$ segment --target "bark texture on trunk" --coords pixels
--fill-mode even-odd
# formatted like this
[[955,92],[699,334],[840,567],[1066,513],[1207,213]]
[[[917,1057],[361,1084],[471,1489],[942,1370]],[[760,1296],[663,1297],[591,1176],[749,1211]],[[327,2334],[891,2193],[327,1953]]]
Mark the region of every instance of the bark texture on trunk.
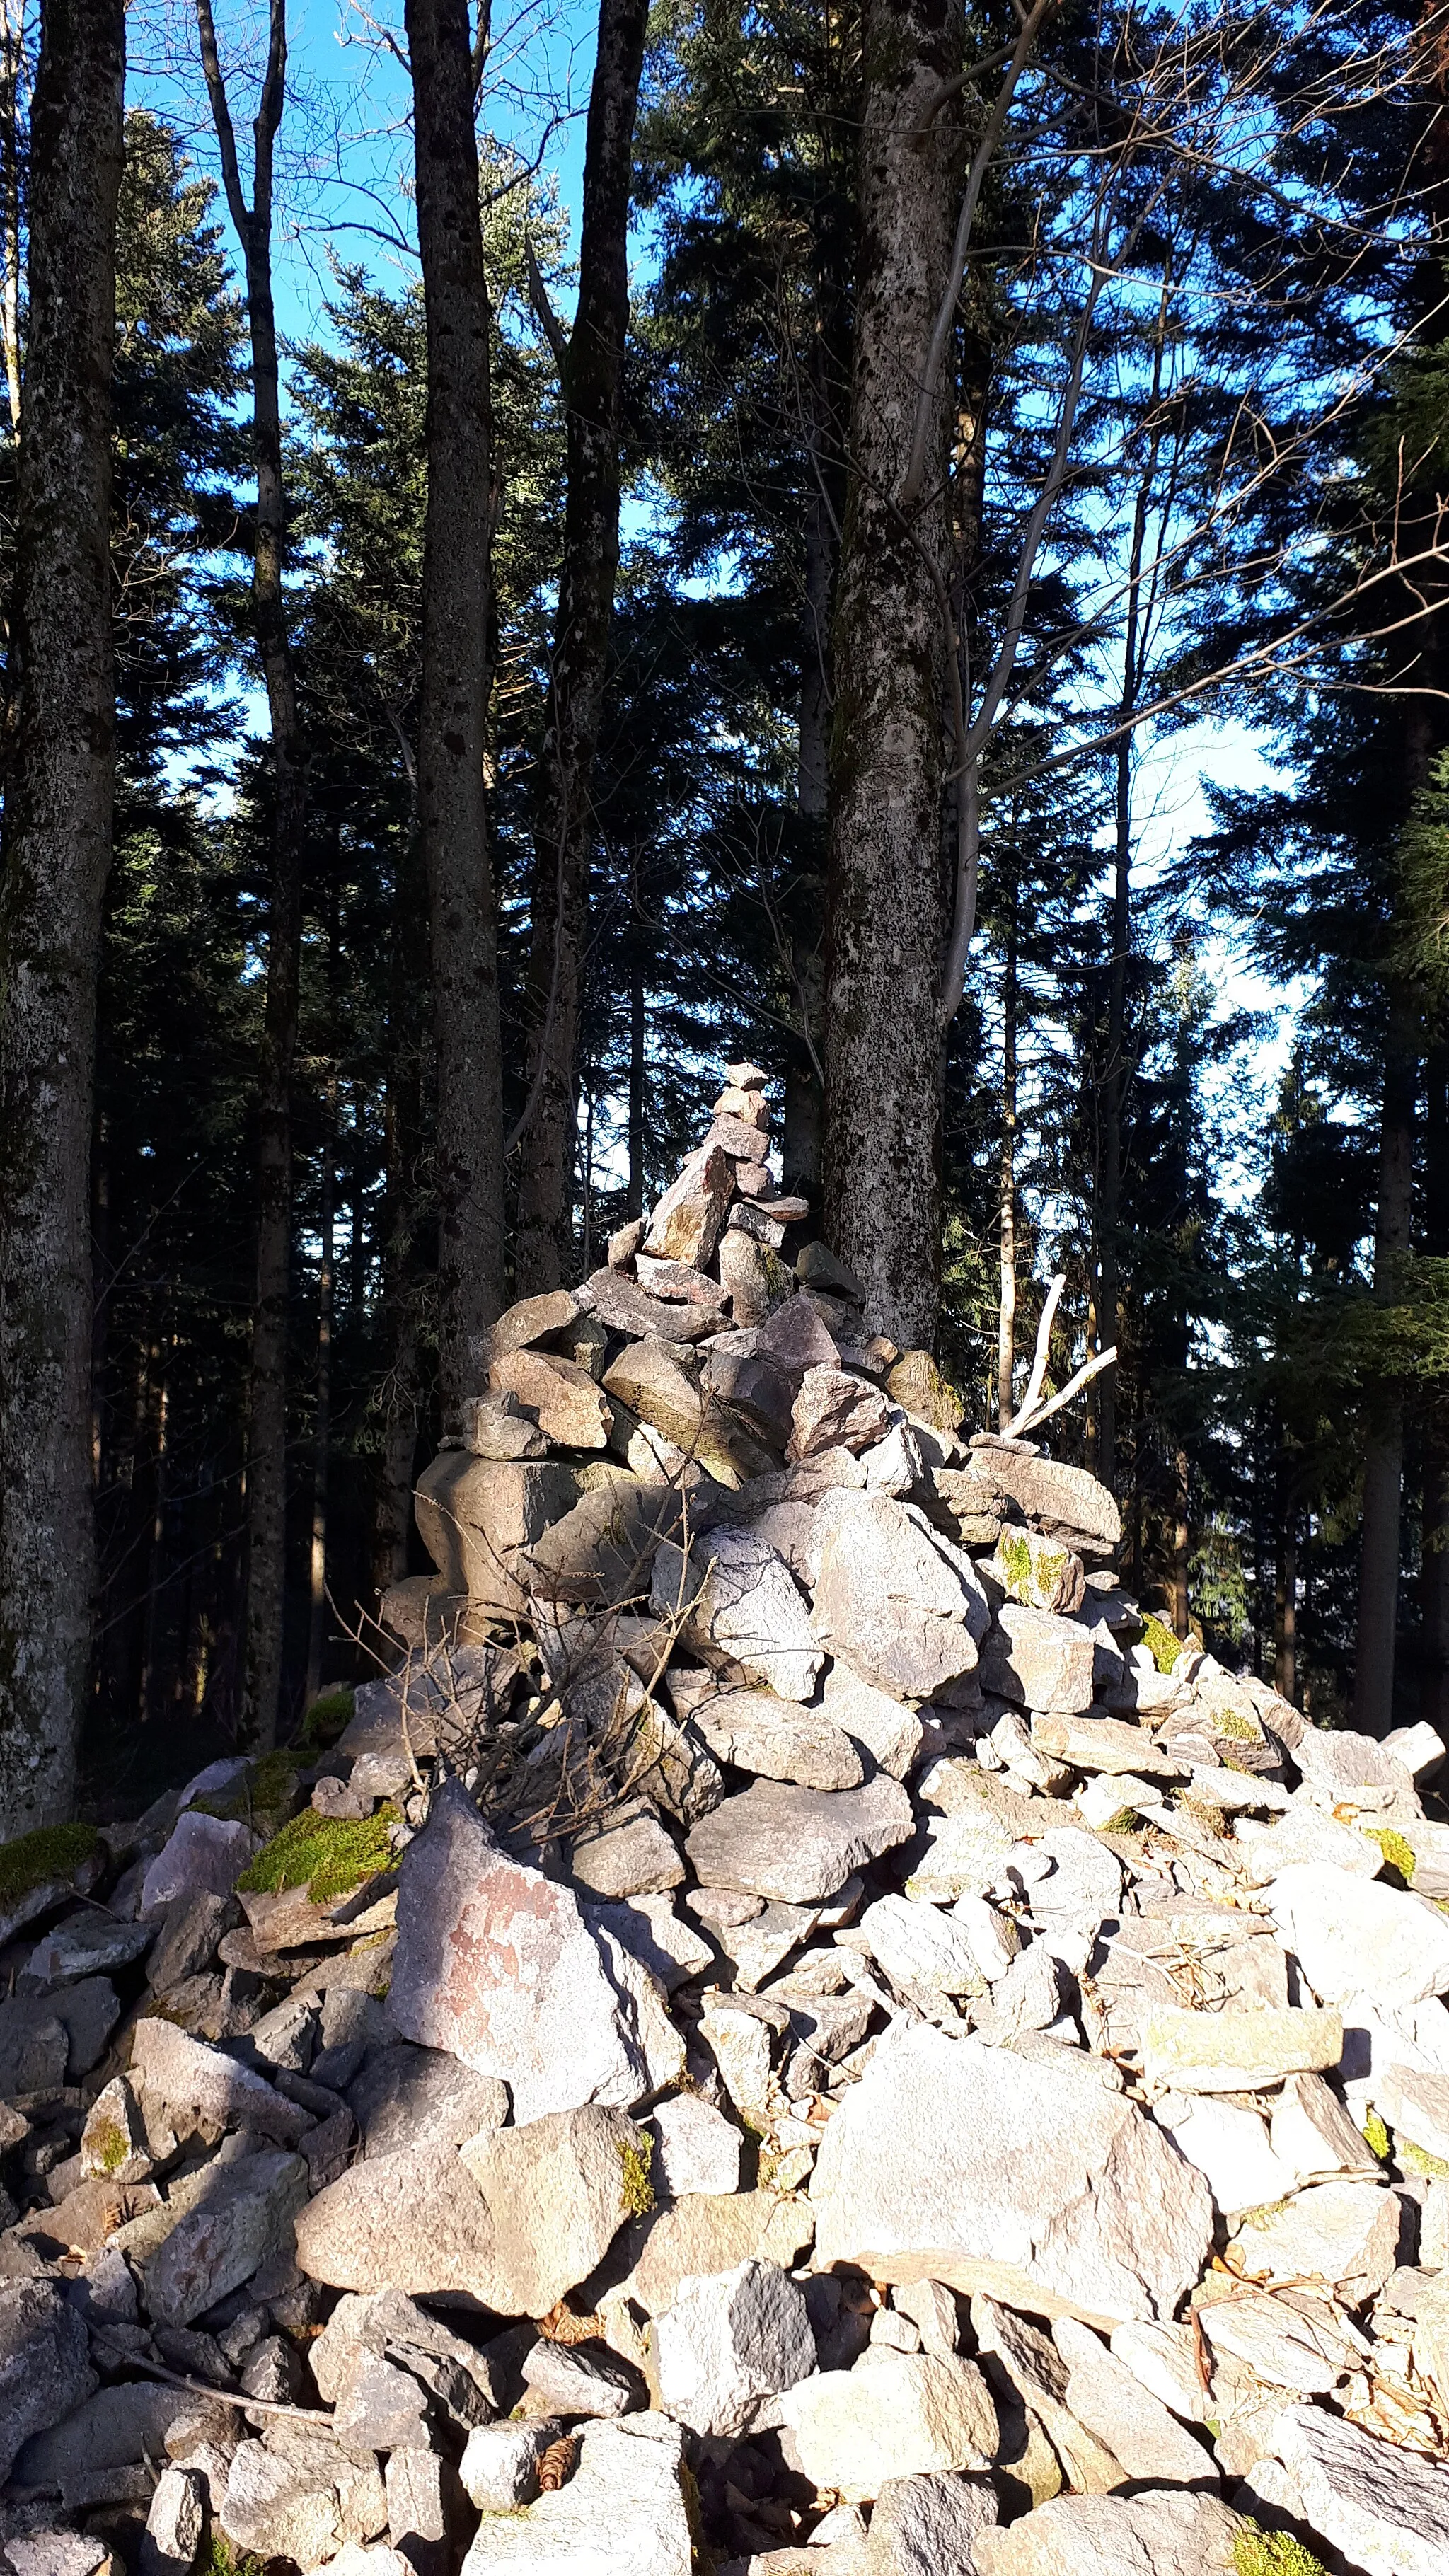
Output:
[[121,171],[125,27],[121,0],[46,0],[32,113],[28,346],[20,452],[13,644],[17,729],[6,797],[0,900],[0,1840],[68,1814],[89,1671],[92,1594],[90,1158],[98,960],[114,816],[115,698],[109,541],[116,205]]
[[858,298],[849,438],[849,475],[834,636],[827,914],[825,1225],[828,1238],[861,1278],[871,1325],[907,1345],[933,1342],[939,1299],[940,987],[945,920],[941,857],[943,626],[937,583],[947,558],[947,398],[943,381],[930,391],[923,498],[906,521],[894,500],[908,467],[932,335],[949,274],[958,154],[952,117],[927,113],[960,66],[961,23],[943,0],[868,0],[864,39],[866,91],[860,161]]
[[[1422,1481],[1420,1716],[1440,1730],[1449,1718],[1449,1394],[1440,1383],[1425,1390]],[[1434,1258],[1449,1257],[1449,1050],[1441,1045],[1432,1048],[1427,1063],[1424,1211],[1424,1250]]]
[[318,1328],[313,1464],[313,1487],[309,1582],[309,1623],[304,1708],[309,1706],[319,1691],[326,1630],[326,1577],[331,1438],[332,1353],[335,1294],[336,1177],[338,1078],[334,1070],[327,1079],[319,1225]]
[[[1404,1438],[1403,1387],[1387,1382],[1369,1391],[1366,1406],[1364,1489],[1355,1656],[1354,1724],[1361,1732],[1382,1736],[1392,1725],[1400,1550]],[[1375,1291],[1387,1303],[1395,1293],[1395,1266],[1410,1244],[1414,1114],[1418,1062],[1412,1050],[1410,1011],[1401,1003],[1391,1008],[1386,1046],[1380,1134],[1378,1197],[1375,1231]]]
[[1015,1331],[1017,1296],[1016,1201],[1015,1173],[1018,1109],[1017,1023],[1018,1017],[1018,973],[1016,891],[1012,887],[1008,917],[1003,1004],[1004,1040],[1002,1118],[999,1182],[999,1292],[997,1378],[998,1432],[1008,1433],[1014,1414]]
[[428,885],[437,1090],[435,1186],[438,1209],[439,1372],[445,1420],[480,1380],[480,1339],[504,1301],[503,1144],[496,907],[485,792],[492,542],[490,314],[482,241],[467,0],[409,0],[406,16],[413,84],[418,235],[426,304],[428,481],[423,575],[421,691],[417,761],[420,838]]
[[286,531],[278,357],[272,275],[273,156],[285,102],[287,59],[286,0],[270,0],[268,57],[255,121],[252,201],[246,199],[209,0],[197,0],[198,33],[228,206],[244,255],[251,353],[257,505],[250,608],[268,702],[274,797],[263,1034],[259,1072],[257,1278],[250,1371],[247,1477],[247,1570],[243,1723],[248,1738],[263,1748],[275,1743],[282,1680],[286,1562],[287,1400],[292,1211],[292,1087],[299,1005],[301,917],[301,848],[306,819],[306,766],[283,584]]
[[532,901],[530,1092],[533,1112],[524,1138],[515,1245],[516,1292],[520,1297],[558,1286],[571,1255],[572,1187],[576,1156],[576,1091],[582,968],[587,938],[589,862],[593,832],[591,777],[601,721],[619,553],[619,396],[628,319],[627,245],[633,139],[648,10],[646,0],[602,0],[585,150],[578,305],[561,369],[566,410],[568,460],[563,562],[549,686]]

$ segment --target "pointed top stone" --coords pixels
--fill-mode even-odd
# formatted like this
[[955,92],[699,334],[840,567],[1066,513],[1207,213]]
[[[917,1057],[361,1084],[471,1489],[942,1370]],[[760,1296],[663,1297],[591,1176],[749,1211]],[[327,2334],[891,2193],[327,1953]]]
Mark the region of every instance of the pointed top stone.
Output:
[[766,1086],[767,1077],[764,1071],[750,1061],[725,1064],[724,1073],[725,1084],[733,1088],[743,1090],[762,1089]]

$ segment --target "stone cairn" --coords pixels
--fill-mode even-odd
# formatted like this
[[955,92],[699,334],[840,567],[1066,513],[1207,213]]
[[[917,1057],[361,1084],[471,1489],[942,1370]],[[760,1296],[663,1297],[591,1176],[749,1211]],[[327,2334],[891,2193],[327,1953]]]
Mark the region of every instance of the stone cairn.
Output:
[[362,1688],[336,1748],[218,1763],[134,1823],[42,1833],[0,1850],[0,2550],[11,2576],[178,2576],[265,2559],[311,2575],[846,2576],[1440,2576],[1449,2559],[1449,1833],[1422,1802],[1446,1748],[1422,1725],[1380,1742],[1322,1728],[1146,1616],[1117,1582],[1112,1498],[1030,1439],[971,1437],[931,1362],[873,1335],[855,1282],[775,1191],[761,1076],[740,1065],[681,1177],[581,1290],[524,1302],[494,1326],[458,1436],[421,1480],[418,1519],[439,1571],[389,1596],[396,1669]]

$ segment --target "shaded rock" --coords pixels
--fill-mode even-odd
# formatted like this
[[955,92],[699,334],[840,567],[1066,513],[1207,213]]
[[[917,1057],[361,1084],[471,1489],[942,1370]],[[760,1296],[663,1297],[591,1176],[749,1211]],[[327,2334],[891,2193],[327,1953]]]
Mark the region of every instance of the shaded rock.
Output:
[[289,2241],[292,2222],[306,2200],[309,2173],[301,2157],[269,2149],[231,2164],[209,2166],[200,2192],[179,2215],[145,2265],[146,2297],[153,2317],[168,2325],[184,2326],[253,2275],[262,2262]]
[[727,1691],[696,1702],[691,1720],[717,1759],[763,1777],[820,1790],[841,1790],[858,1786],[865,1775],[859,1757],[848,1737],[825,1711],[809,1710],[767,1691]]
[[[464,1400],[459,1424],[463,1445],[472,1455],[497,1462],[539,1460],[549,1455],[549,1440],[534,1416],[525,1413],[515,1393],[498,1391]],[[409,1642],[423,1647],[430,1641],[427,1597],[418,1599],[419,1618],[410,1617],[410,1600],[397,1598],[403,1587],[393,1586],[384,1602],[384,1620]]]
[[816,1367],[805,1372],[792,1406],[791,1456],[800,1460],[837,1445],[859,1452],[884,1439],[890,1426],[890,1410],[879,1388],[838,1368]]
[[189,1810],[180,1816],[165,1846],[148,1867],[142,1883],[140,1911],[145,1915],[200,1895],[228,1896],[256,1848],[256,1839],[244,1824]]
[[989,1602],[969,1559],[936,1532],[918,1509],[881,1494],[837,1489],[823,1499],[817,1515],[820,1569],[810,1624],[818,1641],[870,1683],[901,1698],[927,1699],[977,1665],[977,1646],[990,1624]]
[[719,1317],[694,1301],[672,1302],[650,1294],[645,1287],[611,1267],[592,1273],[583,1292],[594,1317],[609,1330],[634,1340],[695,1341],[718,1328]]
[[97,2472],[140,2463],[145,2453],[162,2457],[169,2427],[195,2402],[181,2393],[146,2382],[101,2387],[73,2412],[44,2431],[33,2434],[17,2457],[13,2474],[19,2483],[60,2490],[64,2502],[78,2495]]
[[292,2145],[311,2124],[310,2115],[280,2094],[264,2078],[223,2051],[191,2036],[170,2022],[150,2014],[136,2023],[132,2038],[131,2065],[132,2080],[172,2109],[196,2113],[225,2127],[244,2128]]
[[554,1353],[520,1349],[493,1364],[489,1372],[490,1389],[513,1395],[522,1409],[552,1441],[566,1448],[603,1449],[607,1444],[613,1421],[609,1405],[587,1370]]
[[147,1963],[147,1983],[155,1994],[164,1994],[182,1981],[208,1968],[216,1957],[220,1939],[238,1916],[233,1899],[206,1889],[191,1897],[178,1899],[166,1909]]
[[876,1767],[904,1780],[920,1753],[925,1733],[920,1719],[897,1698],[859,1677],[845,1661],[835,1660],[825,1677],[822,1696],[822,1712],[854,1742],[865,1747]]
[[53,2280],[0,2280],[0,2484],[9,2477],[15,2459],[29,2437],[66,2419],[97,2387],[85,2324],[79,2311]]
[[667,1894],[647,1894],[586,1908],[586,1918],[597,1931],[606,1931],[646,1968],[667,1994],[712,1966],[715,1956],[714,1948],[676,1914]]
[[833,1896],[852,1872],[909,1838],[915,1826],[910,1800],[897,1782],[883,1776],[854,1791],[828,1793],[763,1781],[721,1805],[691,1830],[685,1849],[702,1884],[733,1887],[795,1905]]
[[955,1434],[963,1418],[964,1408],[954,1388],[945,1380],[929,1353],[921,1349],[906,1352],[890,1370],[886,1383],[893,1399],[908,1413],[943,1433]]
[[503,2313],[545,2316],[563,2295],[592,2272],[629,2216],[640,2214],[652,2204],[648,2177],[653,2141],[621,2113],[591,2106],[545,2116],[521,2126],[499,2129],[465,2146],[461,2157],[488,2206],[494,2228],[493,2261],[508,2295],[489,2301]]
[[155,1925],[144,1922],[124,1922],[98,1908],[66,1919],[43,1936],[25,1963],[25,1973],[44,1985],[76,1980],[126,1967],[144,1955],[155,1936]]
[[1075,2495],[1055,2497],[1006,2529],[984,2531],[976,2542],[978,2576],[1241,2576],[1235,2544],[1250,2528],[1245,2519],[1213,2496],[1170,2490],[1133,2496]]
[[779,2408],[794,2438],[803,2471],[819,2489],[834,2489],[849,2501],[870,2501],[893,2479],[990,2466],[998,2446],[998,2419],[987,2381],[972,2362],[933,2354],[904,2354],[872,2345],[851,2371],[818,2372],[786,2392]]
[[691,2576],[694,2552],[683,2480],[682,2432],[665,2420],[648,2416],[620,2424],[592,2424],[582,2434],[577,2468],[568,2482],[517,2515],[486,2515],[463,2563],[464,2576],[480,2576],[492,2569],[586,2570],[595,2576]]
[[1319,2409],[1297,2407],[1285,2410],[1276,2427],[1275,2449],[1294,2480],[1309,2526],[1370,2576],[1439,2576],[1449,2547],[1449,2465],[1403,2450]]
[[388,2540],[415,2576],[443,2576],[449,2557],[449,2510],[454,2482],[446,2463],[426,2445],[395,2449],[388,2458],[385,2475]]
[[559,1521],[578,1497],[574,1471],[560,1462],[492,1462],[459,1449],[444,1449],[423,1472],[414,1491],[418,1531],[450,1589],[468,1596],[475,1607],[515,1616],[525,1612],[529,1585],[520,1563],[552,1524]]
[[1449,1992],[1449,1921],[1435,1907],[1409,1894],[1320,1863],[1288,1866],[1272,1881],[1268,1901],[1282,1938],[1298,1959],[1306,1979],[1323,2001],[1336,2004],[1363,1995],[1383,2010]]
[[526,2121],[591,2100],[626,2108],[650,2088],[647,2060],[635,2034],[634,2018],[571,1891],[506,1856],[459,1784],[449,1780],[436,1795],[426,1826],[402,1855],[398,1903],[398,1941],[389,1996],[390,2017],[408,2039],[448,2050],[476,2071],[501,2077],[511,2088],[515,2120]]
[[745,2431],[761,2399],[778,2396],[816,2368],[816,2345],[802,2292],[776,2264],[753,2257],[723,2275],[686,2277],[671,2307],[655,2321],[652,2339],[654,2373],[661,2409],[701,2434],[723,2435]]
[[1007,1599],[999,1606],[996,1623],[982,1642],[980,1676],[983,1687],[1023,1707],[1046,1713],[1075,1714],[1092,1706],[1094,1668],[1092,1636],[1078,1623]]
[[1121,2096],[1104,2090],[1095,2068],[1063,2051],[1050,2067],[924,2027],[888,2035],[824,2133],[811,2186],[820,2264],[854,2263],[877,2279],[931,2278],[961,2289],[980,2289],[1043,2313],[1075,2312],[1095,2322],[1169,2315],[1201,2270],[1212,2235],[1212,2203],[1205,2183],[1153,2123]]
[[410,2147],[421,2149],[455,2147],[484,2128],[501,2126],[508,2116],[507,2087],[496,2077],[480,2074],[446,2051],[400,2041],[373,2054],[347,2089],[347,2098],[362,2137],[364,2155],[374,2157]]
[[70,2036],[48,2000],[9,1996],[0,2001],[0,2101],[54,2089],[64,2084]]
[[793,1294],[793,1278],[787,1266],[779,1257],[778,1248],[784,1230],[760,1215],[750,1224],[735,1225],[734,1218],[748,1213],[743,1206],[731,1211],[731,1220],[718,1241],[718,1263],[721,1283],[729,1295],[734,1321],[741,1328],[760,1325]]

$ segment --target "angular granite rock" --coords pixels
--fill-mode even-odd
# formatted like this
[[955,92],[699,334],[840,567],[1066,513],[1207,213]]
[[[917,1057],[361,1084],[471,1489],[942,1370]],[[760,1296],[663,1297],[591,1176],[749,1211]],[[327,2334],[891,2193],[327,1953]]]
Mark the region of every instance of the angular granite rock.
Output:
[[1389,2443],[1320,2409],[1294,2406],[1279,2417],[1274,2447],[1295,2481],[1309,2525],[1366,2576],[1440,2576],[1449,2558],[1449,2465]]
[[1271,1883],[1268,1902],[1282,1940],[1299,1961],[1308,1983],[1325,2003],[1340,2004],[1360,1995],[1383,2011],[1449,1992],[1449,1920],[1426,1900],[1321,1863],[1285,1867]]
[[937,1532],[918,1509],[883,1494],[838,1489],[825,1496],[816,1513],[820,1570],[810,1622],[815,1636],[833,1655],[841,1655],[858,1675],[900,1698],[925,1700],[976,1667],[978,1646],[990,1623],[989,1601],[969,1558]]
[[858,1790],[829,1793],[764,1781],[725,1801],[691,1830],[685,1849],[702,1885],[735,1888],[797,1906],[832,1897],[852,1872],[908,1839],[915,1827],[910,1799],[897,1781],[883,1775]]
[[888,2481],[917,2475],[988,2468],[995,2456],[999,2437],[996,2410],[987,2381],[975,2364],[955,2356],[904,2353],[872,2345],[851,2370],[818,2372],[787,2391],[779,2408],[792,2435],[804,2472],[818,2489],[835,2489],[848,2501],[870,2501]]
[[851,2264],[884,2281],[930,2278],[1044,2314],[1074,2313],[1093,2324],[1170,2316],[1202,2270],[1212,2239],[1213,2207],[1207,2184],[1156,2125],[1121,2095],[1104,2090],[1096,2067],[1062,2049],[1059,2063],[1045,2064],[927,2027],[889,2033],[824,2133],[811,2185],[819,2265]]
[[590,2424],[582,2434],[577,2468],[564,2485],[543,2495],[524,2512],[485,2514],[463,2564],[463,2576],[485,2576],[491,2570],[584,2571],[591,2576],[690,2576],[696,2560],[683,2479],[683,2431],[659,2416],[636,2416],[619,2423]]
[[403,1854],[398,1899],[398,1940],[389,1995],[390,2016],[406,2038],[448,2051],[479,2072],[501,2077],[510,2086],[515,2120],[525,2122],[590,2101],[627,2109],[651,2088],[647,2057],[636,2033],[635,2009],[613,1977],[603,1944],[589,1930],[573,1892],[507,1856],[459,1783],[448,1780],[435,1798],[427,1824]]
[[1250,2535],[1249,2521],[1212,2496],[1167,2489],[1133,2496],[1067,2495],[1055,2497],[1008,2528],[983,2530],[976,2543],[977,2576],[1241,2576],[1242,2563],[1235,2544]]
[[66,2299],[59,2284],[47,2279],[0,2280],[0,2484],[7,2480],[16,2457],[30,2436],[68,2417],[97,2388],[86,2329],[80,2310]]
[[745,2432],[761,2399],[776,2396],[807,2377],[816,2368],[816,2345],[802,2291],[777,2264],[752,2257],[727,2273],[684,2278],[672,2306],[655,2322],[651,2347],[659,2402],[664,2411],[700,2434],[720,2436]]

